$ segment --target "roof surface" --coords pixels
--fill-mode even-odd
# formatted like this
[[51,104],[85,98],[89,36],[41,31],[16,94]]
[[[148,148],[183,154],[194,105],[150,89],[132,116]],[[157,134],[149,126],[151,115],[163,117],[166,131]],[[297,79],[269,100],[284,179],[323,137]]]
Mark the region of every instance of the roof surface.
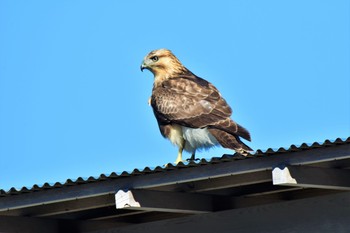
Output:
[[126,177],[143,175],[162,172],[166,172],[172,170],[204,166],[209,164],[213,164],[229,162],[245,159],[261,159],[262,157],[279,155],[285,153],[296,152],[315,149],[319,148],[332,147],[337,145],[346,144],[350,144],[350,137],[344,139],[338,138],[335,140],[326,140],[322,143],[316,142],[310,144],[306,143],[299,145],[291,145],[288,149],[284,148],[274,149],[270,148],[264,151],[259,149],[253,155],[245,157],[225,154],[221,157],[214,157],[210,159],[203,159],[186,163],[170,164],[166,167],[162,166],[158,166],[154,168],[146,167],[140,170],[136,169],[130,172],[126,171],[120,172],[122,173],[113,172],[110,174],[101,174],[99,177],[91,176],[87,178],[79,177],[75,179],[68,179],[63,183],[58,182],[54,183],[45,183],[42,185],[35,184],[31,187],[23,187],[20,189],[12,188],[6,191],[7,190],[0,189],[0,198],[11,195],[16,195],[34,192],[51,189],[57,189],[59,188],[89,183],[100,182],[108,180],[122,178]]
[[45,223],[55,223],[62,227],[69,226],[79,228],[81,232],[87,232],[94,229],[103,230],[162,220],[227,210],[233,210],[283,202],[332,195],[342,194],[350,191],[350,137],[346,139],[327,140],[322,143],[303,144],[299,146],[292,145],[288,148],[270,149],[263,151],[259,150],[253,155],[246,157],[235,155],[229,155],[174,165],[170,164],[166,167],[135,169],[130,172],[103,174],[97,177],[70,179],[63,183],[35,185],[29,188],[25,187],[18,190],[12,187],[9,191],[0,190],[0,223],[11,221],[16,226],[18,222],[28,221],[29,225],[33,220]]

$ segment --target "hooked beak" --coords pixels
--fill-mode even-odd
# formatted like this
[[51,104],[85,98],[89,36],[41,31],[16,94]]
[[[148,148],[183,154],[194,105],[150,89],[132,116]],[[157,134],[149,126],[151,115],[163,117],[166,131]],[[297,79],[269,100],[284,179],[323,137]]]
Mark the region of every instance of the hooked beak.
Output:
[[144,64],[141,64],[140,69],[143,73],[143,70],[147,68],[146,67]]

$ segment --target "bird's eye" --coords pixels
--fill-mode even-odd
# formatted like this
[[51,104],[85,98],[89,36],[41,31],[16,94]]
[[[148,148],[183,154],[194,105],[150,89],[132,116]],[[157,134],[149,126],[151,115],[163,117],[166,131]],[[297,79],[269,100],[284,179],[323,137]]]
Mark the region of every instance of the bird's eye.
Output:
[[155,62],[158,61],[159,57],[158,59],[158,56],[155,56],[151,57],[151,60]]

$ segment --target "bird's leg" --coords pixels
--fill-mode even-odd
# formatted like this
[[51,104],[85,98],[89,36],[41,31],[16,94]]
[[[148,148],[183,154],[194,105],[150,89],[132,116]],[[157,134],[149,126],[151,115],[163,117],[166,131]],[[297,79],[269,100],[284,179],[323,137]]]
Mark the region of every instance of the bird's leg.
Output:
[[[180,146],[182,147],[179,147],[177,158],[175,162],[173,162],[177,165],[179,162],[183,162],[182,157],[182,152],[184,147]],[[170,163],[168,163],[163,166],[167,168],[168,167]]]
[[175,164],[179,164],[178,163],[183,161],[182,158],[183,146],[179,147],[177,158],[175,162]]
[[200,159],[197,158],[196,160],[195,155],[196,151],[194,151],[189,159],[186,160],[189,161],[196,161]]
[[181,144],[179,147],[177,159],[176,158],[175,164],[178,164],[179,162],[183,162],[182,158],[182,154],[183,150],[185,147],[186,142],[182,137]]
[[192,154],[190,159],[188,160],[193,161],[195,160],[195,150]]

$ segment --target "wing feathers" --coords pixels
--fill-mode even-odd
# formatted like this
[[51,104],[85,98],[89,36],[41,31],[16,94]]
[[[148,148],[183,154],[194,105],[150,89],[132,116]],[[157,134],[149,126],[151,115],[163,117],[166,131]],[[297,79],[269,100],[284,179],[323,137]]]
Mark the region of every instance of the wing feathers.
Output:
[[224,120],[230,116],[232,112],[231,109],[215,87],[211,84],[203,79],[185,76],[187,77],[180,77],[172,78],[165,80],[161,86],[154,87],[153,90],[151,100],[151,104],[154,110],[156,117],[190,127],[197,128],[202,128],[216,123],[216,122]]
[[209,129],[209,131],[217,140],[223,147],[235,150],[237,151],[246,152],[252,151],[252,149],[241,141],[237,135],[232,135],[222,130],[216,129]]

